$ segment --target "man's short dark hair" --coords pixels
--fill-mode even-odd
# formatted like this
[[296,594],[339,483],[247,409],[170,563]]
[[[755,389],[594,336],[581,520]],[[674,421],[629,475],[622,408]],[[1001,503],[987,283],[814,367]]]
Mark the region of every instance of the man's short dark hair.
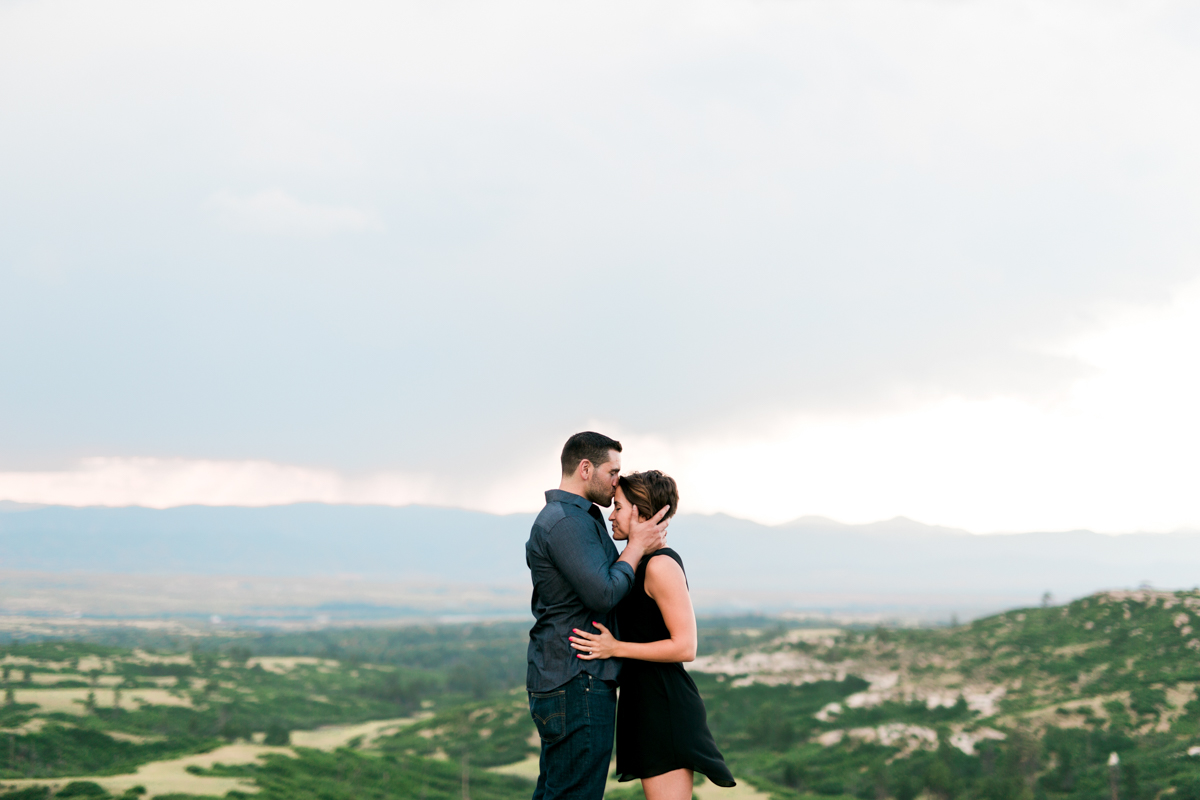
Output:
[[594,432],[587,431],[574,434],[568,439],[562,451],[561,460],[563,475],[570,475],[574,473],[581,462],[586,459],[596,467],[610,461],[610,451],[622,452],[622,447],[620,442],[602,434]]

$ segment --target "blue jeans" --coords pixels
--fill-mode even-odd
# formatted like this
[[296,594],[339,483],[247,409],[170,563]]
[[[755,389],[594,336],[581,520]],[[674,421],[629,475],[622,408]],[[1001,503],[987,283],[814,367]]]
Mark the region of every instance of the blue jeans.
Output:
[[610,764],[614,737],[616,694],[615,683],[594,678],[587,674],[580,674],[564,685],[550,692],[530,693],[530,709],[541,740],[540,772],[532,800],[602,800]]

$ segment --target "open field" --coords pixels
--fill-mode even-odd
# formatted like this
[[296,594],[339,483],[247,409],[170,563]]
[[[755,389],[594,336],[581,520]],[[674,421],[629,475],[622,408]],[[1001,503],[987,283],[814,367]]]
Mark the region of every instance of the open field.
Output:
[[[128,629],[177,637],[235,636],[247,628],[300,631],[335,626],[406,625],[479,619],[522,620],[529,618],[528,590],[524,583],[491,587],[415,580],[403,581],[364,580],[359,578],[98,574],[0,571],[0,639],[115,636]],[[1030,601],[1037,594],[839,591],[806,592],[744,588],[735,589],[699,588],[693,597],[697,608],[725,614],[729,609],[775,609],[777,616],[836,625],[859,624],[917,625],[948,619],[953,612],[967,618]]]
[[131,626],[177,635],[210,636],[235,625],[298,630],[337,624],[419,623],[442,617],[463,616],[522,619],[528,614],[527,589],[523,586],[486,587],[419,580],[399,581],[365,580],[360,578],[173,575],[77,574],[2,571],[0,577],[0,631],[15,635],[67,636],[90,630]]

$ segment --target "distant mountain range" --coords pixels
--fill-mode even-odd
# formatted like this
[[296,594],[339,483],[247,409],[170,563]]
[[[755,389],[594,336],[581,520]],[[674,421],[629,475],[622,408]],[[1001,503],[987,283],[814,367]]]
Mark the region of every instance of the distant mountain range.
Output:
[[[867,525],[847,525],[812,516],[774,527],[722,515],[683,515],[671,523],[669,544],[683,555],[698,607],[710,610],[822,610],[838,612],[886,609],[959,609],[965,614],[1037,601],[1046,590],[1062,601],[1106,588],[1133,587],[1145,583],[1162,588],[1188,588],[1200,584],[1200,535],[1187,533],[1107,535],[1078,531],[979,536],[899,518]],[[519,588],[528,586],[523,549],[533,514],[496,515],[446,508],[302,504],[262,508],[189,506],[170,509],[31,507],[0,503],[0,571],[9,572],[328,578]]]

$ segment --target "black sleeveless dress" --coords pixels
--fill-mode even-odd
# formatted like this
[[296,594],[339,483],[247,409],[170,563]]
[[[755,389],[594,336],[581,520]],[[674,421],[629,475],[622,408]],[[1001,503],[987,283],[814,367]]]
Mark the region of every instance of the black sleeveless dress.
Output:
[[[691,769],[706,776],[715,784],[726,788],[736,785],[707,727],[705,709],[696,685],[680,663],[661,663],[624,659],[619,681],[620,687],[616,724],[616,774],[619,781],[652,777],[679,769]],[[651,558],[661,556],[671,557],[683,567],[681,557],[671,548],[663,548],[644,557],[636,569],[634,586],[616,608],[619,639],[630,642],[650,642],[670,638],[657,603],[645,593],[646,566]]]

